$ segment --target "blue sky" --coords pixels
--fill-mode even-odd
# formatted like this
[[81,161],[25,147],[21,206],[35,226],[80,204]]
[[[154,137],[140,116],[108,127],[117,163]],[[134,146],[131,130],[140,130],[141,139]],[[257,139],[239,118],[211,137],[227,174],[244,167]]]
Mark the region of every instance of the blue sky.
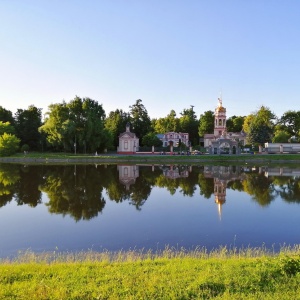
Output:
[[101,103],[107,114],[112,110],[120,108],[126,111],[137,99],[141,99],[151,118],[166,116],[173,108],[178,115],[184,109],[193,105],[197,116],[216,107],[217,99],[222,91],[223,104],[227,109],[227,115],[248,115],[263,105],[268,106],[279,118],[286,110],[300,110],[299,100],[300,34],[300,1],[284,0],[225,0],[187,1],[167,0],[80,0],[0,0],[0,105],[14,113],[17,108],[25,109],[32,104],[46,112],[49,104],[72,100],[76,96],[89,97]]

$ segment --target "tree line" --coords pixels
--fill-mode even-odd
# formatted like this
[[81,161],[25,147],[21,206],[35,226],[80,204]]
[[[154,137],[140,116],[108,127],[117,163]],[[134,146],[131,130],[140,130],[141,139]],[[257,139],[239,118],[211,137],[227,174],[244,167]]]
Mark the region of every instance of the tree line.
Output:
[[[149,147],[153,145],[158,147],[163,144],[156,134],[162,134],[168,132],[184,132],[189,134],[191,146],[201,146],[201,138],[207,133],[213,133],[214,125],[214,112],[210,110],[197,117],[192,106],[184,109],[178,115],[172,108],[167,116],[160,118],[151,118],[141,99],[136,100],[134,104],[130,105],[128,111],[117,109],[106,114],[102,105],[94,99],[76,97],[68,102],[64,101],[49,105],[46,113],[42,115],[42,109],[32,105],[25,109],[17,109],[15,114],[0,105],[0,156],[7,156],[19,151],[59,151],[81,153],[87,153],[102,152],[106,149],[111,150],[117,150],[119,134],[125,131],[126,124],[130,123],[131,129],[140,139],[140,145]],[[281,117],[277,117],[268,107],[261,106],[258,110],[246,116],[232,116],[227,119],[226,126],[228,132],[239,132],[244,131],[247,135],[247,144],[256,146],[262,145],[266,142],[300,142],[300,111],[288,110]]]

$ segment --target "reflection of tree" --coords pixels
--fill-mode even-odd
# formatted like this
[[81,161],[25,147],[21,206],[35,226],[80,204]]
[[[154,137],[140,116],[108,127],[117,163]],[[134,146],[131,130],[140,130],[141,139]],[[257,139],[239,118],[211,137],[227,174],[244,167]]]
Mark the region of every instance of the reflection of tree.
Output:
[[148,167],[144,168],[140,168],[140,175],[136,180],[135,184],[130,187],[130,204],[134,205],[135,206],[137,210],[141,210],[141,206],[145,203],[149,196],[150,196],[152,188],[152,180],[153,174],[151,174],[152,170]]
[[227,185],[227,188],[229,188],[236,191],[243,191],[244,188],[241,180],[232,180],[234,181],[229,181]]
[[155,185],[159,187],[163,187],[167,189],[170,193],[172,195],[174,195],[175,194],[178,187],[178,180],[174,179],[171,179],[166,177],[162,174],[156,178],[156,180]]
[[28,204],[29,206],[34,207],[41,203],[41,191],[39,190],[39,186],[41,182],[42,177],[40,172],[41,168],[40,166],[22,166],[20,169],[20,173],[21,179],[18,184],[16,193],[15,194],[15,199],[18,205]]
[[271,179],[266,177],[262,174],[254,173],[249,173],[246,178],[247,179],[243,181],[244,190],[245,192],[252,196],[252,198],[262,206],[266,206],[270,204],[270,202],[274,200],[275,198],[274,192],[275,190]]
[[200,195],[202,195],[206,198],[209,199],[214,192],[214,179],[212,178],[206,178],[203,173],[199,173],[198,176],[198,182],[200,189]]
[[18,170],[18,166],[17,165],[5,164],[0,164],[0,207],[4,206],[9,202],[12,200],[16,187],[17,182],[19,181],[20,177]]
[[45,182],[41,188],[43,192],[47,193],[50,201],[45,205],[49,206],[49,211],[52,213],[56,213],[65,215],[68,214],[72,216],[76,221],[83,219],[87,220],[97,216],[99,212],[101,212],[105,205],[105,201],[102,196],[101,173],[100,169],[90,165],[70,166],[53,166],[48,170]]
[[193,197],[191,196],[193,196],[196,189],[196,185],[198,182],[198,173],[193,171],[191,168],[188,178],[180,178],[179,181],[179,185],[181,189],[180,192],[185,196]]
[[[160,174],[156,177],[155,184],[157,186],[166,188],[170,193],[171,195],[175,194],[177,189],[180,188],[180,194],[181,192],[184,196],[188,196],[192,197],[193,196],[196,189],[196,185],[198,182],[198,173],[193,171],[191,166],[187,166],[180,165],[176,166],[172,166],[178,173],[177,172],[178,177],[174,178],[170,178],[165,176],[164,174]],[[184,177],[187,176],[189,177]]]
[[287,202],[293,202],[300,203],[300,177],[286,177],[287,180],[283,183],[284,182],[280,182],[280,184],[278,184],[280,188],[279,193],[282,199],[286,201]]

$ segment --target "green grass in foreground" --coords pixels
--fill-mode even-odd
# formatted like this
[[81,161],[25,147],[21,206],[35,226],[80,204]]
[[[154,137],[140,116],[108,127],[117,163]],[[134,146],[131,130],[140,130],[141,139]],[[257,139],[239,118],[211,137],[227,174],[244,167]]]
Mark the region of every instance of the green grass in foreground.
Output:
[[56,253],[37,255],[33,253],[28,253],[21,255],[14,261],[2,260],[0,264],[0,299],[97,299],[243,299],[300,299],[300,246],[292,248],[285,248],[278,254],[270,253],[260,248],[239,250],[223,248],[209,253],[202,249],[197,249],[193,251],[166,249],[159,254],[145,253],[134,251],[114,253],[96,253],[92,252],[72,254],[62,254]]

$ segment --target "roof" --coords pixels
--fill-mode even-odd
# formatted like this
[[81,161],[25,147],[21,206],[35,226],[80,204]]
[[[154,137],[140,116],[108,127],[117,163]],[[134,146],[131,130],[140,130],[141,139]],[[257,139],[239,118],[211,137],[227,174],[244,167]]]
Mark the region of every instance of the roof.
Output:
[[125,133],[121,133],[119,136],[119,138],[136,138],[137,140],[136,134],[131,132],[123,132]]

